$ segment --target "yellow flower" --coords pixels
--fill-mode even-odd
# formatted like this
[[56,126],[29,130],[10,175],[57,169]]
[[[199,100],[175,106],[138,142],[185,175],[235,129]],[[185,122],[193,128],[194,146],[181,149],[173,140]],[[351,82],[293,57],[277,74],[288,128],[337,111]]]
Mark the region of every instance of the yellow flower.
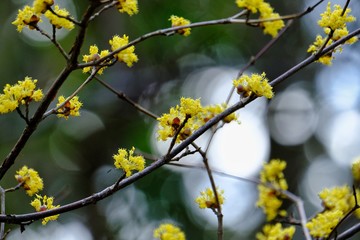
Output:
[[[65,9],[60,9],[58,5],[55,5],[55,7],[54,12],[58,15],[53,14],[50,10],[46,11],[44,15],[49,19],[50,23],[59,29],[61,28],[65,28],[69,30],[72,30],[74,27],[74,23],[64,18],[63,17],[67,17],[70,15],[68,11]],[[62,16],[62,17],[58,17],[58,16]]]
[[360,158],[357,158],[352,164],[352,174],[355,181],[360,182]]
[[318,25],[323,28],[329,28],[333,30],[345,28],[347,22],[353,22],[357,19],[353,16],[351,15],[348,15],[351,11],[350,7],[346,9],[344,14],[342,15],[343,10],[341,6],[337,4],[334,5],[334,9],[332,12],[331,8],[331,4],[329,1],[327,6],[326,11],[321,14],[320,13],[321,18],[318,22]]
[[25,26],[29,26],[27,27],[31,30],[35,29],[34,26],[40,21],[41,21],[39,14],[35,12],[34,8],[27,5],[21,10],[18,10],[18,14],[16,19],[12,23],[12,24],[17,26],[17,31],[20,32],[22,31]]
[[296,230],[294,226],[291,226],[287,228],[282,228],[282,227],[281,223],[277,223],[274,225],[266,224],[263,228],[261,233],[257,233],[256,235],[256,239],[259,240],[291,240]]
[[[109,50],[102,50],[99,55],[98,51],[98,47],[96,45],[92,45],[91,47],[90,45],[89,53],[91,54],[87,55],[83,55],[83,61],[87,63],[90,62],[95,61],[103,57],[104,57],[109,54]],[[105,66],[98,70],[98,74],[100,74],[100,76],[107,67]],[[84,73],[91,71],[91,67],[86,67],[82,69]]]
[[34,80],[30,77],[25,77],[24,81],[18,81],[18,83],[13,85],[8,84],[4,87],[3,94],[0,94],[0,113],[4,114],[15,110],[21,104],[26,105],[32,101],[32,100],[36,101],[40,101],[43,97],[42,89],[35,90],[37,81],[35,78]]
[[[343,9],[338,5],[334,5],[335,10],[331,11],[331,4],[329,1],[327,8],[325,12],[321,14],[321,18],[318,22],[318,25],[323,28],[324,32],[332,38],[327,42],[326,46],[330,46],[333,42],[338,40],[343,37],[347,36],[349,32],[347,28],[346,23],[355,21],[355,17],[348,15],[352,10],[348,7],[342,16]],[[317,54],[319,50],[323,47],[327,38],[324,38],[318,34],[313,44],[309,46],[307,51],[313,54]],[[333,53],[339,52],[343,51],[341,45],[325,55],[321,56],[317,61],[325,65],[331,65],[334,58]],[[359,39],[355,36],[346,41],[345,44],[353,44]]]
[[118,0],[117,7],[119,11],[120,12],[122,13],[126,12],[127,14],[131,16],[138,13],[138,1],[136,0]]
[[[275,18],[279,18],[281,16],[277,13],[275,13],[273,9],[269,3],[265,2],[262,0],[236,0],[236,4],[241,8],[245,8],[252,12],[253,13],[257,13],[258,11],[260,16],[259,19],[262,20]],[[283,20],[276,20],[274,21],[265,21],[260,23],[260,28],[261,26],[264,30],[263,29],[264,34],[268,34],[274,37],[278,34],[278,31],[284,27],[284,23]]]
[[177,227],[172,224],[162,224],[156,229],[155,229],[153,234],[154,238],[156,238],[162,240],[186,240],[184,232],[182,232],[180,228]]
[[[36,198],[29,204],[34,207],[37,212],[45,211],[48,210],[58,208],[60,207],[60,205],[54,206],[53,204],[54,198],[52,197],[47,197],[46,195],[42,196],[36,194]],[[56,220],[59,216],[59,214],[56,215],[47,217],[42,220],[42,224],[45,225],[46,225],[48,221],[52,221]]]
[[36,193],[43,189],[43,182],[41,178],[39,176],[38,172],[31,168],[26,167],[28,166],[23,166],[18,172],[17,170],[15,177],[18,182],[22,184],[22,186],[26,191],[26,193],[30,196],[31,196]]
[[274,95],[273,90],[272,92],[272,87],[268,82],[268,80],[265,73],[260,74],[262,75],[256,74],[252,74],[251,77],[247,75],[243,75],[239,78],[233,81],[233,84],[239,94],[243,94],[246,97],[250,96],[253,93],[259,97],[264,96],[269,99],[271,99]]
[[322,213],[320,213],[313,218],[306,225],[306,226],[309,230],[311,235],[316,238],[327,238],[331,232],[334,228],[337,225],[344,215],[342,211],[338,210],[333,210],[331,211],[326,211]]
[[[71,100],[65,103],[65,105],[58,110],[57,115],[58,117],[62,117],[66,119],[71,115],[72,116],[80,116],[80,112],[79,111],[82,105],[82,103],[78,100],[78,96],[74,96]],[[61,105],[66,100],[64,96],[60,96],[58,99],[57,107]]]
[[[133,63],[138,61],[138,57],[137,56],[134,52],[135,50],[135,46],[130,46],[116,54],[115,56],[118,61],[126,63],[128,67],[132,67]],[[111,50],[114,51],[128,44],[129,40],[128,41],[128,36],[124,34],[122,38],[116,35],[110,40],[109,39],[109,43],[111,46]]]
[[[278,215],[282,216],[286,216],[286,211],[280,210],[282,203],[282,194],[276,189],[283,190],[287,190],[288,186],[286,180],[284,176],[283,171],[286,167],[286,162],[278,159],[273,159],[268,163],[264,164],[263,169],[260,174],[260,180],[262,184],[258,185],[259,196],[256,205],[262,208],[267,217],[267,220],[270,221],[274,219]],[[266,186],[266,185],[271,183],[272,187]]]
[[[200,196],[195,199],[195,202],[198,203],[199,207],[199,208],[203,209],[208,208],[217,208],[218,206],[218,204],[216,200],[215,195],[212,189],[210,188],[208,188],[203,191],[200,192]],[[223,204],[225,199],[223,195],[224,194],[224,190],[220,190],[216,189],[219,202],[220,206],[221,205]]]
[[125,172],[127,178],[128,177],[132,175],[132,171],[141,171],[144,169],[145,165],[145,159],[141,156],[133,156],[135,149],[133,146],[132,148],[129,152],[125,149],[119,149],[117,154],[113,155],[114,161],[115,159],[114,164],[116,168],[121,169]]
[[[215,116],[226,110],[227,106],[226,104],[217,104],[215,105],[210,105],[203,107],[203,118],[204,124]],[[237,117],[235,113],[231,113],[222,120],[225,123],[229,123],[237,120]]]
[[[169,22],[170,20],[172,24],[172,27],[183,26],[189,25],[191,22],[188,20],[182,17],[178,17],[178,16],[173,15],[169,18]],[[191,33],[191,28],[186,28],[178,30],[177,29],[177,33],[178,33],[184,36],[189,36]]]
[[52,6],[54,4],[54,0],[34,0],[33,5],[34,12],[39,13],[45,13],[47,11],[48,7]]
[[353,198],[353,194],[351,189],[349,188],[351,187],[344,185],[346,186],[340,187],[335,187],[330,189],[326,188],[319,193],[319,196],[322,201],[322,205],[324,206],[325,210],[339,210],[345,213],[349,212],[353,206],[352,204],[351,206],[351,199]]

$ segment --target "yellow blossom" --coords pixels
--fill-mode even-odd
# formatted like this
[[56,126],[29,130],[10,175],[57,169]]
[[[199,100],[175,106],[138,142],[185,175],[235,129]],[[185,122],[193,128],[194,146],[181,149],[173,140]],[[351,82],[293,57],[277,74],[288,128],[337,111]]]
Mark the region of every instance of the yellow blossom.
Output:
[[[169,18],[169,22],[170,20],[172,24],[172,27],[183,26],[189,25],[191,22],[188,20],[182,17],[178,17],[178,16],[173,15]],[[191,28],[185,28],[177,30],[177,34],[178,33],[184,36],[189,36],[191,33]]]
[[338,210],[334,210],[330,211],[326,211],[322,213],[320,213],[310,220],[306,225],[306,226],[309,230],[311,235],[316,238],[327,238],[331,232],[337,225],[344,215],[342,211]]
[[186,118],[188,120],[181,130],[177,138],[176,142],[180,142],[188,137],[197,129],[203,124],[201,117],[202,111],[202,107],[199,99],[193,100],[195,99],[181,97],[180,101],[180,105],[171,108],[169,113],[164,114],[156,120],[160,121],[159,122],[158,139],[164,141],[175,136],[175,134]]
[[[60,9],[58,5],[55,5],[54,12],[58,15],[53,14],[50,10],[46,11],[44,15],[49,19],[50,23],[59,29],[61,28],[65,28],[69,30],[72,30],[74,27],[74,23],[64,18],[64,17],[68,17],[70,15],[68,11],[65,9]],[[60,16],[62,17],[59,17]]]
[[233,84],[239,94],[243,94],[246,97],[250,96],[253,93],[259,97],[264,96],[269,99],[271,99],[274,95],[273,90],[272,92],[272,87],[268,82],[268,80],[265,73],[260,74],[262,75],[256,74],[252,74],[251,76],[245,75],[243,75],[239,78],[233,81]]
[[351,12],[351,8],[347,8],[343,15],[343,10],[341,6],[337,4],[334,5],[334,9],[332,12],[331,8],[331,4],[329,1],[327,6],[326,11],[321,14],[320,13],[321,18],[318,22],[318,25],[323,28],[329,28],[333,30],[345,28],[346,27],[346,23],[350,22],[354,22],[356,19],[353,15],[347,15]]
[[284,20],[280,20],[268,21],[265,19],[270,19],[279,18],[280,16],[278,13],[274,12],[274,11],[270,4],[266,2],[263,1],[265,0],[236,0],[236,4],[241,8],[245,8],[252,12],[253,13],[258,13],[259,11],[259,20],[265,20],[258,25],[263,28],[263,30],[264,34],[268,34],[274,37],[278,34],[279,30],[283,28],[285,25],[283,21]]
[[121,169],[125,172],[127,178],[128,177],[132,175],[132,171],[141,171],[144,169],[145,165],[145,159],[141,156],[133,156],[135,149],[133,146],[132,148],[129,152],[125,149],[119,149],[117,154],[113,155],[114,161],[115,159],[114,164],[116,168]]
[[[135,50],[135,46],[130,46],[116,54],[115,56],[118,61],[126,63],[128,67],[132,67],[133,63],[138,61],[138,57],[137,56],[134,52]],[[124,34],[122,38],[116,35],[110,40],[109,39],[109,43],[111,46],[111,50],[114,51],[127,45],[129,41],[128,38],[128,36]]]
[[154,238],[162,240],[186,240],[184,232],[182,232],[180,228],[177,227],[172,224],[166,223],[168,224],[161,224],[158,228],[154,230],[153,234]]
[[31,168],[26,167],[28,166],[24,166],[19,170],[17,171],[15,177],[18,182],[22,184],[22,186],[26,191],[26,193],[30,196],[31,196],[36,193],[43,189],[43,182],[38,173],[38,172]]
[[[60,207],[60,205],[54,206],[53,204],[54,198],[52,197],[47,197],[46,195],[42,196],[36,194],[36,198],[29,204],[34,207],[37,212],[45,211],[48,210],[58,208]],[[43,225],[46,225],[48,221],[52,221],[56,220],[59,216],[59,214],[51,216],[50,216],[43,219],[42,222]]]
[[34,12],[38,13],[42,13],[42,14],[46,12],[48,8],[49,7],[53,5],[54,4],[54,0],[34,0],[33,5]]
[[119,12],[124,13],[124,12],[131,16],[138,13],[138,1],[136,0],[118,0],[117,5],[116,5],[119,11]]
[[259,240],[291,240],[296,230],[294,226],[291,226],[287,228],[282,228],[282,227],[281,223],[277,223],[274,225],[266,224],[263,228],[261,233],[257,233],[256,235],[256,239]]
[[[226,110],[227,106],[226,104],[218,104],[214,105],[210,105],[203,107],[202,116],[204,123],[205,123],[215,116]],[[237,117],[235,113],[231,113],[222,120],[225,123],[229,123],[237,120]]]
[[[279,190],[287,190],[288,186],[286,180],[284,176],[283,171],[286,167],[286,162],[278,159],[273,159],[268,163],[264,164],[263,169],[260,174],[260,178],[261,184],[258,185],[259,196],[256,205],[262,208],[267,217],[267,220],[270,221],[274,219],[278,215],[282,216],[286,216],[286,211],[280,209],[282,204],[282,200],[283,196]],[[268,186],[269,183],[272,186]]]
[[[212,189],[210,188],[208,188],[203,191],[200,192],[200,196],[195,199],[195,201],[201,209],[210,208],[217,208],[218,206],[215,195]],[[221,205],[223,204],[225,199],[224,196],[224,190],[220,190],[216,189],[219,203]]]
[[[72,116],[80,116],[80,112],[79,111],[82,105],[83,104],[79,101],[78,96],[74,96],[73,98],[66,102],[64,106],[63,106],[58,110],[57,115],[58,117],[62,117],[66,119],[71,115]],[[61,105],[66,100],[64,96],[59,96],[58,99],[57,107]]]
[[[99,55],[98,51],[98,47],[96,45],[92,45],[91,47],[90,45],[89,53],[91,54],[87,55],[83,55],[83,61],[87,63],[95,61],[103,57],[104,57],[109,54],[109,50],[102,50]],[[86,67],[84,68],[83,69],[84,74],[85,73],[90,71],[92,67]],[[106,66],[98,70],[98,73],[101,74],[102,74],[106,67]]]
[[26,105],[32,101],[39,101],[43,98],[43,94],[41,89],[35,90],[37,81],[35,78],[34,80],[30,77],[25,77],[24,81],[18,81],[17,84],[12,85],[8,84],[4,87],[3,94],[0,94],[0,113],[4,114],[15,110],[21,104]]
[[[338,40],[343,37],[347,36],[349,32],[347,28],[346,23],[355,21],[355,17],[348,15],[352,10],[348,7],[342,15],[343,11],[340,5],[334,5],[334,11],[331,10],[331,4],[329,1],[327,8],[325,12],[321,14],[321,18],[318,22],[318,25],[323,28],[324,32],[328,35],[328,37],[324,38],[318,34],[314,42],[314,43],[310,45],[307,51],[313,54],[317,54],[320,49],[322,49],[329,36],[330,40],[327,43],[325,47],[331,45],[333,42]],[[325,65],[331,65],[334,58],[332,53],[341,52],[342,50],[341,46],[334,49],[330,52],[320,57],[317,61]],[[345,44],[353,44],[359,39],[355,36],[346,41]]]
[[355,181],[360,182],[360,158],[357,158],[352,164],[352,174]]
[[324,206],[325,210],[339,210],[344,213],[346,213],[352,209],[353,205],[351,205],[351,199],[353,198],[353,194],[352,191],[349,186],[346,185],[342,187],[335,187],[330,189],[326,188],[319,193],[319,196],[322,201],[322,205]]
[[18,10],[18,14],[15,20],[15,21],[12,22],[12,24],[17,26],[17,31],[20,32],[22,31],[24,27],[28,26],[29,29],[32,30],[36,28],[34,27],[40,20],[41,22],[40,16],[39,14],[35,12],[34,8],[27,5],[21,10]]

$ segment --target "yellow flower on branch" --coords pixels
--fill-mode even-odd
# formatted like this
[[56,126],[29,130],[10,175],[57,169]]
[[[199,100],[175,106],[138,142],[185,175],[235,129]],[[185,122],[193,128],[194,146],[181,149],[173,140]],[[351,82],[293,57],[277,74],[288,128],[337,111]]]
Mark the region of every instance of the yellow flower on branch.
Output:
[[50,10],[46,11],[44,15],[49,19],[50,23],[59,29],[64,28],[71,30],[74,28],[74,23],[64,18],[64,17],[68,17],[70,16],[69,12],[65,9],[59,9],[61,8],[57,5],[55,5],[54,12],[58,15],[53,14]]
[[145,159],[141,156],[133,156],[135,149],[133,146],[132,149],[128,151],[125,149],[119,149],[117,154],[113,155],[114,161],[115,159],[114,164],[116,168],[121,169],[125,172],[126,176],[126,177],[130,177],[132,175],[132,171],[141,171],[144,169],[145,165]]
[[15,110],[21,104],[26,105],[32,101],[39,101],[43,98],[43,94],[41,89],[35,90],[37,81],[35,78],[34,80],[30,77],[25,77],[24,81],[18,81],[17,84],[12,85],[8,84],[4,87],[3,94],[0,94],[0,113],[2,114],[10,112]]
[[[355,17],[348,14],[352,11],[348,7],[342,15],[343,11],[342,6],[335,4],[334,6],[334,10],[331,9],[331,3],[329,2],[327,6],[326,11],[321,14],[321,18],[318,22],[318,25],[323,28],[324,31],[328,36],[324,38],[318,34],[314,42],[314,43],[310,45],[307,51],[315,55],[326,44],[325,48],[330,45],[334,42],[349,34],[346,23],[355,21]],[[334,49],[330,52],[320,57],[317,61],[325,65],[331,65],[334,58],[333,53],[339,52],[343,51],[341,46]],[[345,44],[352,44],[354,43],[359,39],[355,36],[345,42]],[[325,41],[330,37],[329,41]]]
[[[36,198],[29,204],[34,207],[37,212],[45,211],[48,210],[58,208],[60,207],[60,205],[54,206],[53,204],[54,198],[52,197],[47,197],[46,195],[42,196],[40,195],[36,195]],[[56,215],[47,217],[42,220],[42,224],[45,225],[46,225],[48,221],[52,221],[57,220],[57,219],[59,216],[59,214]]]
[[[135,46],[130,46],[116,54],[115,57],[119,62],[123,62],[126,63],[128,67],[132,67],[133,63],[138,61],[138,57],[137,56],[134,52],[135,50]],[[129,43],[128,36],[124,34],[123,37],[118,37],[120,36],[116,35],[110,40],[109,39],[109,43],[111,46],[111,50],[114,51],[125,46]]]
[[182,232],[180,228],[175,226],[172,224],[162,224],[156,229],[155,229],[153,234],[154,238],[162,240],[186,240],[184,232]]
[[269,83],[265,73],[260,74],[262,75],[257,74],[253,74],[250,76],[246,75],[242,75],[241,77],[233,81],[233,84],[239,94],[243,94],[244,98],[249,96],[253,93],[259,97],[264,96],[269,99],[271,99],[274,95],[273,90],[272,92],[272,87]]
[[54,4],[54,0],[34,0],[33,4],[33,8],[36,13],[42,13],[42,14],[46,12],[50,6],[52,6]]
[[[60,117],[67,119],[68,119],[69,116],[80,116],[80,112],[79,111],[82,105],[83,104],[79,101],[78,96],[74,96],[74,97],[65,103],[65,105],[60,108],[57,113],[57,116]],[[64,96],[60,96],[58,99],[57,107],[61,105],[66,100]]]
[[282,227],[281,223],[277,223],[273,225],[269,224],[266,224],[263,228],[261,233],[257,233],[256,235],[256,239],[259,240],[291,240],[296,230],[294,226],[292,226],[285,228]]
[[222,205],[223,204],[225,199],[224,196],[224,190],[220,190],[216,189],[219,202],[216,201],[216,198],[214,193],[212,189],[210,188],[205,189],[205,190],[200,192],[200,196],[195,199],[195,201],[201,209],[210,208],[217,208],[218,206],[218,204]]
[[[172,15],[169,19],[170,22],[171,20],[172,27],[185,26],[190,24],[191,22],[188,20],[182,17],[177,17],[179,16]],[[185,28],[177,30],[177,34],[178,33],[186,37],[187,35],[188,37],[191,33],[191,28]]]
[[252,12],[253,13],[258,13],[259,11],[259,20],[265,20],[258,25],[263,28],[263,30],[264,34],[268,34],[272,36],[272,37],[276,37],[276,36],[281,28],[282,29],[285,25],[282,19],[276,20],[266,21],[266,19],[275,19],[280,17],[279,13],[274,12],[274,10],[269,3],[265,2],[263,1],[265,0],[236,0],[236,4],[241,8],[245,8]]
[[[263,169],[260,174],[260,180],[261,184],[258,185],[259,196],[256,205],[259,207],[261,207],[266,215],[268,221],[272,220],[279,215],[282,216],[286,216],[286,210],[280,210],[282,203],[282,193],[278,190],[287,190],[288,186],[286,180],[284,176],[283,171],[286,167],[286,162],[278,159],[274,159],[264,165]],[[269,183],[272,186],[268,186]]]
[[35,28],[36,24],[41,21],[39,13],[35,12],[34,8],[27,5],[21,10],[19,8],[18,13],[16,18],[12,23],[12,24],[17,26],[17,31],[20,32],[24,29],[23,28],[27,26],[30,30],[36,29]]
[[334,210],[330,211],[326,211],[318,214],[307,223],[306,226],[309,230],[310,234],[315,238],[327,238],[332,231],[337,225],[344,215],[343,211],[337,210]]
[[124,13],[124,12],[131,16],[138,13],[138,1],[136,0],[118,0],[118,1],[116,5],[120,13]]
[[27,194],[31,196],[36,193],[43,189],[43,182],[38,173],[38,172],[31,168],[26,167],[28,166],[24,166],[19,170],[17,171],[15,177],[18,182],[22,184],[21,186],[25,189]]
[[[97,46],[96,45],[92,45],[91,47],[90,45],[89,53],[91,54],[87,55],[83,55],[83,61],[87,63],[95,61],[103,57],[104,57],[109,54],[109,50],[102,50],[99,55],[98,51],[99,51]],[[98,70],[98,73],[101,75],[105,69],[106,68],[107,68],[106,66],[104,67],[100,67],[102,68]],[[84,68],[83,69],[84,74],[85,73],[90,71],[92,67],[86,67]]]

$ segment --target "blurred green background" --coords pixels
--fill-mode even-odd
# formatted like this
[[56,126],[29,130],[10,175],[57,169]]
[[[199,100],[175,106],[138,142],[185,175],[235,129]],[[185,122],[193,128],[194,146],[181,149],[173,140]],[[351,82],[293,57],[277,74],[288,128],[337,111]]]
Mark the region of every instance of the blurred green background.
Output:
[[[240,125],[235,123],[225,127],[218,132],[209,152],[209,160],[213,168],[235,176],[256,177],[263,162],[273,158],[285,159],[288,164],[286,172],[291,191],[303,197],[308,217],[322,208],[316,194],[323,188],[351,184],[350,164],[360,153],[360,120],[359,105],[360,95],[359,44],[344,47],[344,52],[337,55],[332,67],[315,64],[300,72],[275,88],[276,97],[269,102],[259,99],[239,112]],[[26,165],[37,170],[45,183],[43,194],[55,196],[57,204],[63,205],[88,196],[114,183],[121,173],[113,168],[112,156],[119,149],[134,146],[143,152],[160,157],[167,145],[156,142],[156,122],[135,110],[95,81],[89,84],[78,96],[84,105],[80,118],[60,119],[53,115],[41,124],[1,183],[3,189],[16,185],[14,174],[21,166]],[[178,103],[180,96],[201,98],[203,105],[224,102],[238,72],[272,37],[263,35],[260,29],[243,25],[220,25],[193,29],[189,38],[177,35],[153,37],[135,46],[139,61],[131,69],[119,63],[105,71],[101,78],[143,106],[160,115]],[[21,234],[18,226],[11,225],[10,239],[152,239],[152,231],[160,224],[169,221],[181,227],[189,239],[216,239],[216,217],[211,211],[198,209],[193,201],[199,192],[210,185],[203,170],[171,167],[164,167],[95,205],[61,215],[59,220],[42,227],[40,221],[25,227],[26,231]],[[171,26],[168,18],[173,14],[185,17],[193,22],[217,19],[232,16],[240,10],[233,1],[203,0],[163,1],[159,0],[145,1],[139,0],[139,14],[131,17],[114,9],[108,10],[89,25],[82,53],[87,54],[90,45],[96,44],[101,49],[109,48],[108,41],[114,35],[128,34],[131,40],[149,32]],[[37,85],[46,91],[64,66],[65,61],[54,46],[36,32],[25,30],[20,34],[12,24],[19,8],[32,1],[0,1],[0,85],[12,84],[29,76],[39,80]],[[266,72],[270,81],[306,57],[307,48],[322,29],[316,25],[320,12],[324,11],[326,2],[313,12],[294,23],[272,48],[248,72]],[[224,207],[225,239],[253,239],[265,221],[264,214],[254,206],[257,196],[254,184],[215,175],[217,186],[225,190],[226,201]],[[15,144],[26,123],[14,112],[0,116],[0,159],[4,159]],[[32,212],[31,199],[21,190],[6,195],[6,213],[18,214]],[[299,13],[317,1],[304,0],[300,1],[269,1],[280,14]],[[58,94],[69,95],[87,78],[80,70],[72,73]],[[54,1],[65,7],[79,20],[88,1]],[[71,48],[77,29],[59,32],[60,43],[67,51]],[[192,155],[180,162],[201,166],[201,158]],[[353,15],[359,18],[360,5],[352,0]],[[208,134],[197,142],[204,145]],[[350,30],[360,26],[357,22],[350,25]],[[297,229],[297,239],[302,239],[301,230]],[[289,203],[289,211],[297,212]],[[48,27],[45,19],[42,27]],[[342,4],[346,1],[335,1]]]

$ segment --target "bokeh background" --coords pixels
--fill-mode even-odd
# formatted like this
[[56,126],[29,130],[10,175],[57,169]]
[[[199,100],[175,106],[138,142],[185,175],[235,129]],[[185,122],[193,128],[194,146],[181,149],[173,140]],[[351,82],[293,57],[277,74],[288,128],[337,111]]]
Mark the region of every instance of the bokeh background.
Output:
[[[303,70],[275,88],[276,95],[273,100],[258,99],[237,113],[242,124],[230,123],[216,133],[209,154],[209,160],[212,168],[230,175],[251,178],[256,177],[263,162],[273,158],[280,158],[287,161],[286,175],[291,191],[303,197],[308,217],[322,208],[317,193],[325,187],[351,185],[350,163],[360,155],[360,67],[360,44],[344,47],[343,54],[337,54],[332,67],[315,64]],[[39,171],[45,183],[43,194],[55,196],[57,204],[65,204],[88,196],[113,183],[122,173],[114,169],[112,155],[120,148],[134,147],[153,156],[159,156],[166,151],[167,143],[156,142],[156,122],[134,109],[96,82],[91,82],[79,95],[84,105],[80,117],[67,120],[50,117],[40,125],[0,185],[5,188],[17,185],[13,174],[24,164]],[[194,29],[188,38],[179,35],[155,37],[136,45],[136,52],[140,60],[131,69],[120,63],[105,71],[101,78],[159,116],[178,103],[180,96],[200,98],[203,105],[224,102],[231,88],[231,83],[241,67],[272,38],[262,34],[260,29],[241,25],[220,25]],[[39,221],[25,227],[26,231],[21,234],[18,226],[12,224],[9,239],[112,239],[141,240],[152,239],[152,230],[162,223],[171,222],[181,227],[189,239],[216,239],[216,216],[209,210],[200,210],[193,201],[202,189],[210,186],[204,170],[166,166],[112,196],[94,205],[61,215],[58,221],[50,223],[44,228]],[[193,22],[223,18],[236,14],[239,10],[233,1],[200,0],[167,1],[161,0],[139,1],[139,14],[130,17],[111,8],[95,20],[89,27],[82,53],[86,54],[90,45],[95,44],[101,49],[109,48],[108,41],[113,35],[127,34],[132,39],[158,29],[169,27],[168,17],[173,14],[186,17]],[[25,30],[20,34],[11,23],[15,19],[18,9],[33,1],[13,0],[0,2],[0,85],[12,84],[28,75],[39,80],[38,85],[46,91],[66,63],[56,48],[36,32]],[[216,184],[225,191],[226,201],[223,208],[226,240],[253,239],[265,221],[263,213],[253,205],[257,198],[256,185],[225,176],[215,175]],[[266,72],[270,81],[306,57],[307,48],[322,29],[315,24],[327,5],[325,1],[314,11],[296,22],[263,57],[248,72]],[[25,124],[15,112],[0,116],[0,159],[4,159],[20,136]],[[31,199],[21,190],[6,195],[6,212],[15,214],[32,212]],[[299,13],[317,1],[312,0],[294,1],[269,1],[280,14]],[[59,94],[69,95],[87,78],[80,70],[73,73],[61,89]],[[54,1],[79,19],[89,1]],[[70,32],[60,30],[58,38],[65,49],[70,50],[77,29]],[[201,159],[195,155],[180,162],[201,167]],[[355,0],[350,3],[354,16],[360,17],[360,4]],[[201,146],[206,143],[210,134],[206,134],[196,142]],[[359,22],[350,24],[350,30],[359,27]],[[296,239],[303,239],[299,228]],[[49,29],[45,19],[42,27]],[[341,5],[346,1],[332,1]],[[289,211],[296,211],[289,203]]]

